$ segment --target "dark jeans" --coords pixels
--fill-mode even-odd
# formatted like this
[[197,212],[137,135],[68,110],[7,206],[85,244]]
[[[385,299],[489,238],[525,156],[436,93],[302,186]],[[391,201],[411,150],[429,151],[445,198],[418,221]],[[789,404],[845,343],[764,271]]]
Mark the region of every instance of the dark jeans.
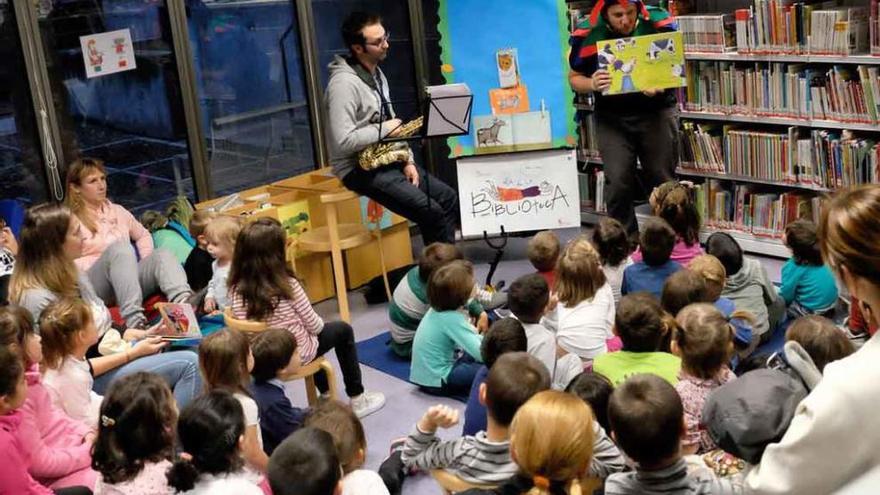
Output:
[[658,112],[634,115],[615,115],[607,113],[596,114],[598,146],[604,165],[606,203],[609,215],[621,222],[630,234],[639,232],[634,209],[634,192],[638,186],[636,165],[638,159],[644,184],[649,190],[673,178],[674,171],[678,161],[678,118],[676,109],[670,108]]
[[[334,348],[342,373],[346,394],[350,397],[358,396],[364,392],[359,364],[352,326],[342,321],[324,323],[322,331],[318,335],[318,343],[317,356],[322,356]],[[315,375],[315,385],[322,393],[326,393],[330,388],[325,373],[320,372]]]
[[419,178],[418,188],[409,182],[398,165],[390,165],[369,171],[356,167],[341,179],[343,184],[349,189],[374,200],[395,213],[413,221],[418,224],[425,245],[435,242],[453,243],[458,214],[458,199],[457,192],[442,181],[418,166]]
[[476,362],[470,355],[464,354],[454,363],[453,367],[440,387],[420,386],[421,390],[432,395],[445,396],[457,399],[463,402],[467,401],[474,378],[483,364]]

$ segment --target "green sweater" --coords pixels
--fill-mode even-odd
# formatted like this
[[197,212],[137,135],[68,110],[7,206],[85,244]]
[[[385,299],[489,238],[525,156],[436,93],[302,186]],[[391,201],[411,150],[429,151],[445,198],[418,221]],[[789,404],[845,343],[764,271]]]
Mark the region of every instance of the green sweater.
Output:
[[410,375],[410,381],[418,385],[440,387],[452,369],[455,362],[455,349],[459,347],[476,360],[482,363],[482,358],[480,350],[482,337],[469,322],[466,314],[462,311],[436,311],[429,309],[420,323],[413,341],[412,363]]
[[652,373],[657,375],[674,385],[678,382],[678,376],[681,365],[680,358],[671,354],[663,352],[641,352],[619,351],[600,355],[594,359],[593,366],[593,371],[607,377],[612,383],[616,387],[632,375],[640,373]]

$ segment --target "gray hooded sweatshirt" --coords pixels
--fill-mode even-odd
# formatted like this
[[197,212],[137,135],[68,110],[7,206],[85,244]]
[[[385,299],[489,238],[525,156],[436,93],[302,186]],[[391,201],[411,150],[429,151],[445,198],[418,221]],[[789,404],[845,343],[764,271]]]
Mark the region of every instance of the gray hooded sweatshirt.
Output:
[[728,276],[721,296],[731,299],[734,303],[737,310],[746,310],[756,317],[756,322],[753,328],[754,337],[762,335],[778,322],[784,310],[784,305],[781,301],[764,268],[759,261],[749,258],[744,258],[742,268],[736,273]]
[[[396,116],[391,106],[387,79],[378,66],[372,80],[365,69],[357,66],[358,70],[350,64],[346,58],[337,55],[328,66],[330,76],[324,97],[324,103],[327,109],[330,162],[334,175],[341,178],[348,174],[357,164],[358,153],[386,136],[394,128],[384,124],[380,125],[380,114],[385,121]],[[386,103],[385,113],[381,112],[382,99],[378,90],[380,86]],[[376,79],[382,81],[378,85]]]

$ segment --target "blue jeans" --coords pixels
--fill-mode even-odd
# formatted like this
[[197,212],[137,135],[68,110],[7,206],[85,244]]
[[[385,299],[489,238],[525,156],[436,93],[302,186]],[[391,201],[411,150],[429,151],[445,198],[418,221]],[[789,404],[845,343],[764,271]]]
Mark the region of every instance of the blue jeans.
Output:
[[124,365],[109,371],[95,378],[93,388],[96,393],[103,395],[115,379],[139,372],[148,372],[156,374],[165,379],[173,391],[179,409],[183,409],[197,395],[202,392],[202,381],[199,369],[197,354],[191,351],[172,351],[147,356],[136,359]]
[[356,167],[341,179],[345,187],[359,194],[370,198],[397,214],[413,221],[418,224],[425,246],[435,242],[454,243],[454,235],[458,217],[458,194],[454,189],[422,168],[417,166],[420,179],[417,187],[407,180],[400,165],[392,164],[370,171]]
[[450,397],[467,403],[467,401],[474,378],[484,364],[476,362],[470,355],[464,354],[457,359],[448,375],[440,387],[421,386],[420,388],[425,392],[432,395],[437,395]]

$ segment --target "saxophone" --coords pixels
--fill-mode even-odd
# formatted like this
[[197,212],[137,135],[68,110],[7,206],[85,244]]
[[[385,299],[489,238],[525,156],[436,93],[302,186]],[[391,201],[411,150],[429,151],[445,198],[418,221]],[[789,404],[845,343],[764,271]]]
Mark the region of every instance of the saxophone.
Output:
[[[410,155],[410,146],[404,141],[394,141],[392,142],[380,142],[372,144],[360,152],[358,158],[359,166],[363,169],[368,171],[394,163],[408,160]],[[399,127],[399,133],[394,137],[410,137],[416,134],[420,130],[423,125],[423,117],[416,118]]]

